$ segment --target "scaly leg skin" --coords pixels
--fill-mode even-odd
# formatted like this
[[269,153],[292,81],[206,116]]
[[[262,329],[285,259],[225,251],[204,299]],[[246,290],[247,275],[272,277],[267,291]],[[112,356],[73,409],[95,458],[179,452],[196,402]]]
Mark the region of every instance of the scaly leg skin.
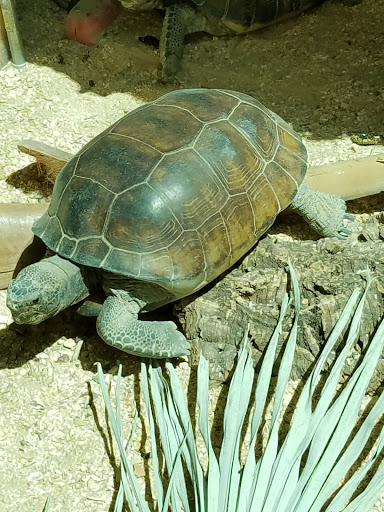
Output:
[[163,67],[162,72],[164,81],[174,81],[178,72],[181,67],[181,62],[183,54],[183,43],[185,35],[196,32],[206,30],[206,21],[204,17],[200,15],[197,11],[187,4],[176,4],[167,8],[163,24],[162,33],[160,43],[160,54]]
[[296,211],[309,223],[312,228],[324,237],[335,237],[344,241],[351,232],[344,225],[344,220],[354,220],[353,215],[346,213],[346,203],[339,195],[328,194],[313,190],[309,186],[305,179],[298,189],[297,194],[291,204],[292,209]]
[[97,319],[97,331],[101,338],[107,343],[116,348],[133,355],[158,359],[172,357],[177,357],[189,354],[189,344],[186,338],[178,331],[174,322],[140,321],[137,317],[142,305],[131,299],[127,293],[123,292],[117,295],[109,296],[104,303]]

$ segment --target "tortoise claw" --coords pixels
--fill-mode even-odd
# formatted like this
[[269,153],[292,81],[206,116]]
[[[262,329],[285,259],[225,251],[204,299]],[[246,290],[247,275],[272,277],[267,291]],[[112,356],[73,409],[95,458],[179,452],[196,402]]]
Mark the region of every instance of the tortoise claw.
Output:
[[[336,238],[340,240],[346,240],[351,233],[351,230],[344,226],[342,226],[338,231]],[[354,215],[348,213],[344,213],[343,218],[345,219],[343,220],[354,221],[355,219]]]
[[337,239],[342,240],[346,240],[351,233],[351,231],[347,228],[345,227],[341,227],[336,236]]

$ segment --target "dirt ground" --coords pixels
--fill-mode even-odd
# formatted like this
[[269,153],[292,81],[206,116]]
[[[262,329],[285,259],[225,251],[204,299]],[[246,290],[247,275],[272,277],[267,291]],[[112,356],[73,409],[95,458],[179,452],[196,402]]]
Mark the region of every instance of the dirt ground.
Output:
[[[47,200],[47,189],[38,185],[30,174],[14,183],[5,181],[13,173],[27,166],[32,159],[19,153],[15,145],[22,139],[31,138],[74,152],[114,121],[137,106],[177,87],[201,87],[234,89],[252,95],[293,125],[307,143],[310,164],[314,165],[383,152],[384,146],[359,146],[351,142],[350,135],[356,132],[384,134],[384,69],[382,62],[384,43],[384,0],[366,0],[354,7],[345,7],[340,0],[330,0],[318,7],[278,25],[243,36],[218,38],[201,33],[187,38],[180,84],[170,85],[159,82],[159,52],[154,46],[143,43],[145,36],[160,37],[162,17],[158,12],[135,13],[123,11],[95,47],[85,47],[65,39],[63,31],[65,13],[49,0],[16,0],[28,64],[19,71],[11,67],[0,71],[0,202],[35,202]],[[103,512],[111,510],[118,476],[114,452],[110,446],[110,434],[106,426],[99,385],[94,381],[96,362],[100,360],[112,386],[119,362],[123,364],[124,384],[122,389],[124,416],[127,425],[134,411],[132,396],[138,398],[139,361],[106,346],[95,333],[94,322],[78,318],[67,312],[40,325],[18,330],[10,327],[11,319],[5,304],[5,292],[0,292],[0,510],[8,512],[40,512],[47,495],[52,494],[51,511],[56,512],[82,511]],[[145,474],[142,458],[147,456],[149,444],[139,430],[132,457],[138,475]],[[178,370],[187,388],[189,369],[186,362],[180,364]],[[376,210],[382,210],[382,197],[378,195],[373,204]],[[382,503],[378,502],[374,510],[384,511]]]

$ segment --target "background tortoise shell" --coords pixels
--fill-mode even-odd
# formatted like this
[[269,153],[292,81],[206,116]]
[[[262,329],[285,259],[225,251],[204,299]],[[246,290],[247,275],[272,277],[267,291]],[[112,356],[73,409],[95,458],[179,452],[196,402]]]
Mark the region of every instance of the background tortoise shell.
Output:
[[278,116],[247,95],[223,90],[194,89],[174,91],[129,113],[85,146],[59,173],[49,209],[34,225],[33,230],[51,250],[79,264],[102,268],[119,274],[157,283],[171,291],[174,297],[188,295],[217,277],[249,250],[274,221],[277,214],[289,205],[305,175],[307,164],[306,150],[299,136]]
[[270,0],[261,2],[258,0],[192,0],[194,4],[198,6],[205,15],[209,15],[216,19],[220,19],[222,23],[232,30],[240,33],[256,29],[283,17],[303,11],[316,4],[321,3],[322,0]]

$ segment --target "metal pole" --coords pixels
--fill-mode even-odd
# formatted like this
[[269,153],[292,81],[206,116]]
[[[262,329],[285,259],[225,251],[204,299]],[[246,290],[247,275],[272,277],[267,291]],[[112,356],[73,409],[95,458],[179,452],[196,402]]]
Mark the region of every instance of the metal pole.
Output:
[[1,7],[0,8],[0,70],[7,65],[10,59],[10,53],[8,39],[5,28],[4,20],[3,19]]
[[1,8],[10,49],[12,60],[16,67],[20,67],[24,66],[26,61],[24,55],[23,47],[20,35],[17,26],[17,22],[12,0],[0,0],[0,6]]

